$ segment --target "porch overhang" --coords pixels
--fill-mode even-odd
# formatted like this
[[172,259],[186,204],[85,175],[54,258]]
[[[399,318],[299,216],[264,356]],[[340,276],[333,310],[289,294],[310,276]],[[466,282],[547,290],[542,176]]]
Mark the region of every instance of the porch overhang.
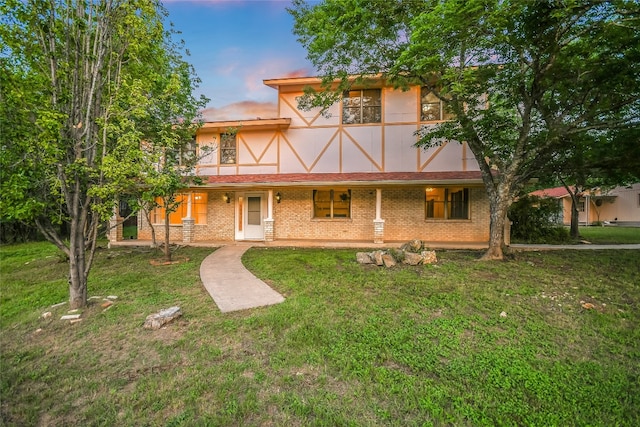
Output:
[[483,183],[480,171],[459,171],[455,172],[397,172],[375,173],[346,173],[272,174],[234,175],[221,175],[202,177],[205,181],[203,187],[208,188],[235,188],[258,187],[308,187],[329,186],[338,184],[343,186],[360,187],[379,187],[403,185],[415,186],[424,185],[468,185],[481,186]]
[[200,132],[227,132],[231,130],[243,131],[258,130],[280,130],[288,128],[291,123],[291,118],[280,118],[264,119],[258,118],[256,119],[229,121],[214,121],[206,122],[197,130]]

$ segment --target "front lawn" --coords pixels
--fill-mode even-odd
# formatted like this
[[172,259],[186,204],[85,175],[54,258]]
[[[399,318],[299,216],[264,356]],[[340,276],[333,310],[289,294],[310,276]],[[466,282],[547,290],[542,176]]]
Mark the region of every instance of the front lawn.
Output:
[[[177,254],[188,262],[156,267],[148,262],[159,255],[148,249],[120,248],[100,251],[90,281],[89,296],[97,296],[75,324],[60,320],[69,307],[50,307],[67,299],[66,265],[49,244],[40,243],[0,247],[0,370],[0,425],[399,425],[612,425],[631,426],[640,425],[640,251],[563,251],[518,253],[505,262],[478,262],[479,251],[438,251],[438,265],[387,269],[356,264],[354,250],[253,248],[244,255],[245,265],[287,298],[281,305],[222,315],[198,280],[199,264],[214,249],[182,247]],[[144,317],[175,304],[181,307],[185,316],[157,332],[143,329]],[[102,307],[105,296],[118,296],[111,307]],[[40,316],[49,310],[53,315],[46,320]]]
[[602,227],[600,226],[591,226],[587,227],[580,227],[579,231],[582,238],[594,244],[640,244],[640,227],[631,227],[609,226]]

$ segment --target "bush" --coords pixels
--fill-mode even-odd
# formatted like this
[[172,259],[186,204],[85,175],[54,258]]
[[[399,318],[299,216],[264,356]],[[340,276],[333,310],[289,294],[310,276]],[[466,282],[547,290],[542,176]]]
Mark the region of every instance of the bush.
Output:
[[529,243],[564,243],[570,240],[569,231],[561,225],[557,224],[556,220],[559,216],[561,208],[554,199],[541,198],[533,196],[526,196],[521,198],[511,206],[508,215],[509,219],[512,221],[511,236],[514,241],[519,241]]
[[10,221],[0,220],[0,243],[5,244],[21,243],[33,241],[40,241],[44,239],[40,234],[35,226],[16,221]]

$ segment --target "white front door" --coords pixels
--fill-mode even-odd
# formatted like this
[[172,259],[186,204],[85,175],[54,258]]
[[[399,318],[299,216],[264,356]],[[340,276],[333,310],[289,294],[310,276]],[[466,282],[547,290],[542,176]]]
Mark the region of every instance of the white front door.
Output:
[[245,197],[243,221],[244,223],[244,238],[247,240],[264,240],[264,209],[263,204],[264,198],[262,193],[255,194],[247,193]]

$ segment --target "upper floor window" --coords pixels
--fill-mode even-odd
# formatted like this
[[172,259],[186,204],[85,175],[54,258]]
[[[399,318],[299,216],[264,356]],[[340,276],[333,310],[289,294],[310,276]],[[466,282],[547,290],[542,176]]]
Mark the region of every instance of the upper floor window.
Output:
[[361,89],[359,90],[351,90],[343,92],[343,101],[342,124],[381,123],[381,89]]
[[425,210],[427,219],[469,219],[469,189],[460,187],[450,187],[446,188],[426,188],[426,203]]
[[317,190],[313,190],[314,218],[350,218],[351,196],[351,190],[336,188],[337,189]]
[[236,137],[236,133],[223,133],[220,137],[220,164],[235,164],[237,160]]
[[425,87],[421,87],[421,121],[438,121],[449,120],[453,118],[453,114],[447,111],[446,103],[441,100],[429,89]]
[[178,162],[180,166],[192,165],[195,161],[197,156],[197,146],[195,138],[193,138],[182,146],[179,151],[179,162]]
[[[195,138],[194,138],[174,148],[165,150],[166,162],[172,166],[176,165],[181,166],[192,166],[196,160],[197,152],[197,146]],[[153,151],[153,146],[149,144],[144,144],[142,149],[150,153]]]

